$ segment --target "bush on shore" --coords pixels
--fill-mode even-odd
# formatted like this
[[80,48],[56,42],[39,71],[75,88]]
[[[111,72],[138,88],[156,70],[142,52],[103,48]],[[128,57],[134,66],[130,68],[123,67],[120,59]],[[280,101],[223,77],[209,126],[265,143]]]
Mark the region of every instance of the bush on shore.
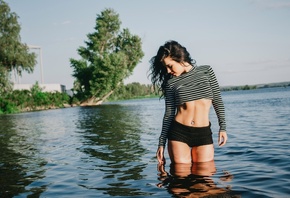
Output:
[[66,93],[54,92],[42,92],[42,90],[37,83],[29,90],[15,90],[11,92],[0,95],[0,114],[5,114],[22,112],[27,111],[43,110],[47,109],[60,108],[67,106],[72,106],[72,101],[77,102],[73,98]]

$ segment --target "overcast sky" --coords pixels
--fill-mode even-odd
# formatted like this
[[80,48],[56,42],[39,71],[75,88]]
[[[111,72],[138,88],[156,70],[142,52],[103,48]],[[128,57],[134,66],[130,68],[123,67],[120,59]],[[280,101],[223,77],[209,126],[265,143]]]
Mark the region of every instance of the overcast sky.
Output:
[[[59,83],[65,85],[69,90],[73,85],[72,71],[69,60],[71,58],[80,59],[76,51],[80,46],[84,46],[87,39],[87,34],[94,32],[96,16],[106,8],[112,8],[118,13],[122,24],[122,28],[129,28],[130,32],[138,35],[142,38],[144,55],[141,63],[137,65],[132,76],[125,80],[126,83],[137,82],[148,85],[150,81],[147,77],[150,58],[156,54],[158,47],[168,40],[176,40],[186,47],[196,61],[198,65],[209,64],[213,67],[221,86],[234,85],[248,85],[264,83],[290,81],[290,0],[162,0],[24,0],[6,0],[12,11],[18,15],[21,26],[21,41],[32,46],[40,46],[42,50],[43,77],[44,83]],[[41,80],[40,69],[40,64],[38,64],[33,74],[23,76],[20,83],[34,83]],[[40,50],[34,50],[37,54]]]

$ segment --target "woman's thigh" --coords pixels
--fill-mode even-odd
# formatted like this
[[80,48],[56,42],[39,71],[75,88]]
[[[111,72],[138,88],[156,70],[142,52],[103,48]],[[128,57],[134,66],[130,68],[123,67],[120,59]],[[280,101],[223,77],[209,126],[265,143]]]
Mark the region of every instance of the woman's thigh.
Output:
[[171,160],[172,163],[192,163],[191,148],[185,143],[178,141],[169,140],[168,143],[168,150],[169,156]]
[[206,162],[214,160],[214,148],[213,144],[208,144],[210,145],[205,145],[201,146],[193,147],[191,151],[192,161],[195,162]]

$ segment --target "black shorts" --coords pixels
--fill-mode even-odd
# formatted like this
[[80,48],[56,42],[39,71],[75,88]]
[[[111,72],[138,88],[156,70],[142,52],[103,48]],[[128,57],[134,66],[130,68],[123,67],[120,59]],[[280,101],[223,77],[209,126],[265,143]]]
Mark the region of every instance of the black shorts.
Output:
[[203,127],[193,127],[184,125],[174,120],[169,131],[168,140],[179,141],[185,143],[190,147],[200,146],[204,145],[213,144],[212,134],[211,127],[210,129],[211,124],[209,122],[209,126]]

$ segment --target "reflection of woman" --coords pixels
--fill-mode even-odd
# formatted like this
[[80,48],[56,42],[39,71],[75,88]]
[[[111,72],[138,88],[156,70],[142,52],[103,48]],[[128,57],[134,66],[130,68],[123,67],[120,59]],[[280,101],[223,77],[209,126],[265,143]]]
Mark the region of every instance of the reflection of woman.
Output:
[[[224,197],[233,197],[231,196],[226,196],[232,193],[227,187],[218,187],[215,183],[211,177],[216,171],[214,161],[204,162],[189,164],[171,164],[170,169],[170,176],[165,170],[163,164],[159,164],[158,167],[160,173],[160,177],[161,183],[157,184],[158,187],[166,187],[169,192],[174,195],[178,197],[204,197],[209,196],[216,195]],[[225,175],[220,178],[220,181],[227,181],[231,181],[232,175],[225,173]]]
[[213,105],[219,121],[220,128],[218,142],[220,146],[225,145],[227,140],[224,106],[219,90],[219,86],[214,73],[211,67],[207,65],[197,67],[185,47],[181,46],[177,41],[169,41],[159,48],[157,55],[151,59],[151,80],[155,88],[159,86],[165,98],[165,114],[163,120],[163,124],[158,146],[157,155],[158,162],[164,164],[164,149],[168,138],[168,150],[170,158],[173,163],[187,163],[212,161],[214,158],[214,150],[209,118],[209,113],[211,105]]

